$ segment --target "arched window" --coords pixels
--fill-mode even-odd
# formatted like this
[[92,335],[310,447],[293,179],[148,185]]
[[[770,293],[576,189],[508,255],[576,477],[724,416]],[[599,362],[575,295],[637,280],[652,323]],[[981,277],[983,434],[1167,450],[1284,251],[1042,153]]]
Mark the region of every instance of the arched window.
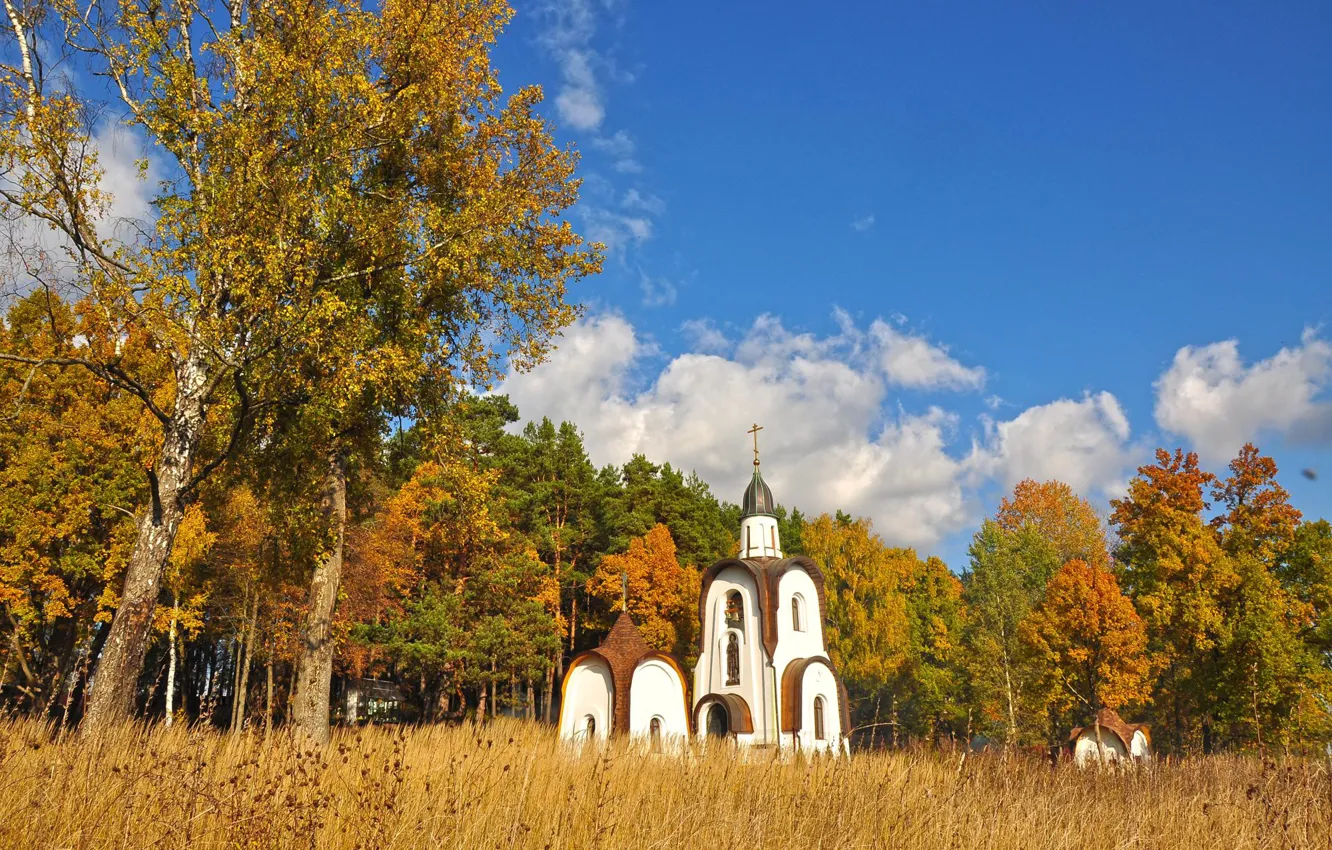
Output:
[[739,642],[736,633],[731,632],[728,637],[726,652],[727,671],[726,682],[727,686],[735,686],[740,684],[740,667]]
[[589,714],[585,718],[585,728],[586,736],[590,738],[595,736],[596,730],[596,721],[594,716]]
[[792,623],[794,631],[799,632],[804,632],[803,609],[803,598],[798,594],[793,596],[791,603],[792,613]]
[[744,612],[743,600],[739,591],[731,591],[726,598],[725,619],[729,626],[739,627],[743,624]]
[[651,751],[656,752],[661,752],[661,728],[662,722],[660,717],[655,716],[650,719],[649,734]]
[[816,696],[814,702],[814,730],[816,740],[825,740],[824,701],[823,696]]

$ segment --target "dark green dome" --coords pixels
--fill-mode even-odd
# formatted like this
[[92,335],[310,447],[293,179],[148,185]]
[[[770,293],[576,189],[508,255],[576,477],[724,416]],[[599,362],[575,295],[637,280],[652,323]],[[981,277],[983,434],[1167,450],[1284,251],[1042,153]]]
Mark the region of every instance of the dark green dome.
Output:
[[751,516],[775,516],[775,502],[770,489],[764,481],[758,468],[756,466],[753,477],[744,494],[742,501],[742,519]]

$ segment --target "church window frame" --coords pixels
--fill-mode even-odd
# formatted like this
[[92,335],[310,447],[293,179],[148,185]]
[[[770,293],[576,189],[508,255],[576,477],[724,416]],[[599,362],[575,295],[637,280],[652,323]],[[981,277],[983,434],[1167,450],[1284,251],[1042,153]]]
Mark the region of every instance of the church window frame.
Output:
[[826,740],[825,727],[825,702],[823,696],[819,695],[814,698],[814,733],[815,739],[821,741]]
[[795,632],[806,632],[806,625],[804,613],[804,599],[802,595],[797,593],[793,595],[791,600],[792,616],[792,627]]
[[653,716],[650,721],[649,726],[649,735],[650,747],[652,752],[661,752],[662,746],[662,728],[663,722],[661,716]]
[[594,738],[596,735],[596,720],[595,716],[591,714],[587,714],[584,719],[584,731],[587,738]]

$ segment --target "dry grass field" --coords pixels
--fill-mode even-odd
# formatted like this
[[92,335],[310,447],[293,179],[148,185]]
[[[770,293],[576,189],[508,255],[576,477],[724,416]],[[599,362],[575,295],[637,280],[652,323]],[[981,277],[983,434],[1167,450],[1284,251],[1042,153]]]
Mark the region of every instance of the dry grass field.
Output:
[[903,850],[953,848],[1332,848],[1332,785],[1325,764],[1310,761],[1268,762],[1238,756],[1198,760],[1121,773],[1083,771],[1033,762],[937,755],[859,755],[849,761],[740,761],[726,752],[684,758],[645,754],[622,742],[600,752],[571,757],[545,729],[513,721],[488,726],[339,732],[328,749],[312,750],[283,735],[231,737],[188,729],[136,728],[94,742],[58,737],[35,723],[0,722],[0,848],[507,848],[797,848],[882,847]]

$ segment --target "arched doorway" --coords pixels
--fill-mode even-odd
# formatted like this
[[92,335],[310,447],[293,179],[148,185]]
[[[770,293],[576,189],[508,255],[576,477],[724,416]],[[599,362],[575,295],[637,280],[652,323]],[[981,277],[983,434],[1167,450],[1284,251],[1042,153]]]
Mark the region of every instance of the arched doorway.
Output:
[[727,709],[721,703],[715,703],[709,707],[706,726],[707,734],[712,737],[725,737],[729,732],[729,719]]

